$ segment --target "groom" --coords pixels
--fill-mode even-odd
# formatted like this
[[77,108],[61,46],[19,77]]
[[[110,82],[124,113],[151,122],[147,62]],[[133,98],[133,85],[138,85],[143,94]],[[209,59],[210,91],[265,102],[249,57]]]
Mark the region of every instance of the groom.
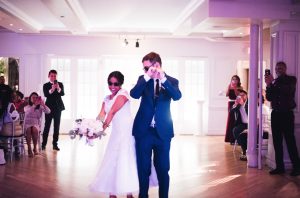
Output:
[[159,183],[159,198],[167,198],[169,189],[169,176],[168,172],[170,168],[170,147],[171,139],[174,135],[173,130],[173,124],[170,109],[171,98],[175,101],[181,99],[181,93],[178,86],[178,80],[165,74],[161,67],[162,62],[159,54],[152,52],[143,57],[142,61],[145,73],[145,74],[139,77],[137,83],[130,92],[131,97],[138,99],[141,97],[141,101],[139,109],[134,120],[133,129],[133,135],[136,141],[136,150],[139,184],[140,191],[138,196],[141,198],[148,198],[149,178],[151,171],[151,167],[152,151],[153,153],[153,159]]

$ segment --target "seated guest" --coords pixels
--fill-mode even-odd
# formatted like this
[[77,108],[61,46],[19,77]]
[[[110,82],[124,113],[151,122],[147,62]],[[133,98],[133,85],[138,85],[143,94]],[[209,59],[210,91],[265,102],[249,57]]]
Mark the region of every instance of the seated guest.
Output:
[[[4,76],[0,76],[0,118],[3,118],[3,116],[5,117],[7,112],[7,108],[11,105],[8,104],[11,102],[12,89],[9,86],[5,84],[5,78]],[[0,123],[0,130],[3,123]]]
[[24,113],[24,108],[28,103],[28,102],[24,100],[24,94],[22,92],[18,91],[14,91],[12,95],[12,100],[16,108],[19,113]]
[[247,92],[244,90],[238,89],[239,93],[231,110],[231,111],[234,115],[235,119],[233,130],[233,135],[235,139],[242,148],[242,154],[240,157],[241,160],[247,160],[246,156],[247,144],[247,139],[245,144],[244,139],[239,138],[241,137],[240,134],[243,133],[244,130],[248,128],[248,107]]
[[[24,117],[24,108],[27,104],[27,102],[22,98],[24,98],[24,94],[19,91],[13,91],[12,94],[12,102],[14,105],[17,111],[20,115],[20,125],[16,127],[16,130],[22,130],[22,127],[21,127],[23,123],[23,117],[21,118],[22,114]],[[17,147],[15,151],[15,156],[18,157],[20,153],[18,147]],[[14,141],[14,145],[15,145],[19,144],[19,140],[15,139]]]
[[[268,131],[270,126],[269,125],[268,118],[270,114],[269,109],[264,103],[264,97],[262,97],[262,117],[263,135],[263,139],[268,139]],[[247,159],[245,153],[246,155],[247,145],[247,139],[248,135],[247,131],[244,130],[243,132],[239,134],[238,139],[238,141],[241,146],[243,153],[243,154],[240,158],[241,160],[246,161]],[[260,113],[258,109],[257,114],[257,123],[259,124],[260,117]],[[258,101],[258,108],[259,106],[259,99]],[[258,131],[256,132],[259,132],[259,128]],[[257,134],[258,136],[258,133]]]
[[[9,123],[10,123],[17,120],[19,117],[19,115],[14,105],[11,101],[11,91],[9,87],[4,85],[0,83],[0,106],[0,131],[5,133],[6,132],[2,131],[3,127],[4,124]],[[16,154],[20,152],[18,151],[17,147],[15,151],[16,153]],[[2,159],[2,163],[4,164],[5,160]],[[2,150],[1,153],[4,151],[1,149]],[[4,150],[5,152],[7,151],[5,150]],[[1,76],[0,79],[2,78]]]
[[11,94],[8,92],[2,92],[2,94],[0,94],[0,121],[1,119],[0,126],[0,130],[2,130],[2,128],[3,124],[15,121],[16,120],[19,118],[19,115],[17,111],[16,112],[16,108],[14,105],[11,101]]
[[[24,107],[25,115],[24,126],[27,144],[28,144],[28,153],[29,157],[33,157],[34,155],[38,155],[37,146],[38,139],[41,125],[40,127],[40,122],[42,115],[43,111],[47,114],[51,113],[50,112],[50,109],[46,106],[42,98],[38,96],[37,92],[33,92],[29,97],[29,103],[28,105]],[[33,150],[32,152],[31,143],[31,138],[33,141]]]

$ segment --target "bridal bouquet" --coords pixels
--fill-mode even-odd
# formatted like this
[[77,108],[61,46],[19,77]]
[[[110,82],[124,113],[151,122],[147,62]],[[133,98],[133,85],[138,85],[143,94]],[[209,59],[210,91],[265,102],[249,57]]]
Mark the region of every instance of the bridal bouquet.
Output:
[[69,134],[71,139],[75,139],[78,134],[80,140],[84,136],[86,140],[86,144],[93,146],[93,140],[98,138],[101,139],[103,135],[104,137],[106,134],[103,130],[102,126],[102,122],[98,120],[88,119],[76,119],[75,122],[75,124],[72,130],[69,131]]

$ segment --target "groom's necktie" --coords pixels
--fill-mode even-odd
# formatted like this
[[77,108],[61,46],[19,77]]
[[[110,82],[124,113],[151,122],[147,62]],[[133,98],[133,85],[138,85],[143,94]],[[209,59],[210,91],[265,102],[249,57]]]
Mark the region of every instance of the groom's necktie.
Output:
[[159,95],[159,87],[160,89],[159,84],[159,79],[156,79],[155,93],[155,96],[158,97]]

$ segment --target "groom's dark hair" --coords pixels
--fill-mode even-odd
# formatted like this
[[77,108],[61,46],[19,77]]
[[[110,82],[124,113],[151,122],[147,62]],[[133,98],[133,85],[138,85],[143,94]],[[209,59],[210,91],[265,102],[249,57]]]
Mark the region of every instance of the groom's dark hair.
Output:
[[154,52],[151,52],[143,57],[142,62],[149,60],[153,65],[155,62],[161,63],[159,64],[162,65],[162,63],[160,55]]
[[109,80],[113,77],[115,77],[118,81],[118,82],[121,86],[124,82],[124,75],[119,71],[114,71],[110,73],[107,79],[107,82],[109,82]]

